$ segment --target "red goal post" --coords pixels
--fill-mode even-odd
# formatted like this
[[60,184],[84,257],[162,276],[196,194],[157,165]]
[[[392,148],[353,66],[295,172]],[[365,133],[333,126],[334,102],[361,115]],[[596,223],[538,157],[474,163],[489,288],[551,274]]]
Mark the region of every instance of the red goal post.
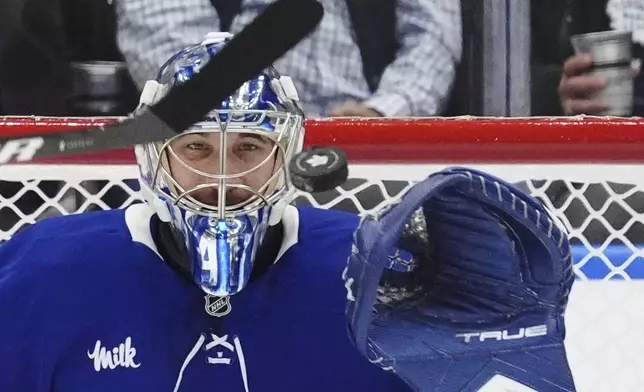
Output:
[[[447,118],[404,118],[370,119],[343,118],[312,120],[306,122],[306,145],[335,145],[343,147],[352,162],[450,163],[454,162],[537,163],[618,163],[641,162],[644,156],[644,120],[637,118],[611,118],[586,116],[541,118],[537,117],[519,118],[491,118],[463,116]],[[104,125],[116,122],[119,118],[111,117],[68,118],[63,117],[9,116],[0,118],[0,136],[19,132],[24,135],[53,132],[63,129],[70,129]],[[124,163],[133,158],[128,149],[74,157],[58,158],[55,162]]]
[[[300,194],[297,201],[325,208],[341,208],[363,213],[372,211],[401,196],[418,180],[446,166],[460,165],[480,169],[512,182],[519,182],[553,211],[566,227],[574,244],[576,284],[572,294],[567,317],[569,356],[579,391],[640,390],[644,384],[644,314],[641,310],[644,304],[644,153],[644,120],[636,118],[604,118],[579,116],[566,118],[478,118],[340,119],[309,120],[306,124],[306,145],[333,145],[345,148],[350,162],[350,181],[335,190],[314,195]],[[0,166],[0,242],[6,240],[21,227],[47,216],[82,212],[87,210],[121,207],[140,199],[135,183],[137,173],[131,148],[29,163]],[[0,117],[0,136],[17,131],[35,134],[67,128],[78,128],[115,122],[117,118]]]

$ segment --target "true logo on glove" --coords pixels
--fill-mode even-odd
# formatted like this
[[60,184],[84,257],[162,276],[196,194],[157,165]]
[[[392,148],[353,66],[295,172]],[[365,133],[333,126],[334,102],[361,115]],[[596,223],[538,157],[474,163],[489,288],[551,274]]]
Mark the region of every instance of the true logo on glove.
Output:
[[519,328],[517,332],[513,334],[508,330],[489,331],[481,332],[476,332],[460,334],[455,335],[456,338],[463,338],[465,343],[470,343],[472,339],[478,337],[479,342],[484,342],[485,340],[492,339],[498,341],[514,340],[533,337],[544,336],[547,334],[547,325],[539,325],[525,328]]

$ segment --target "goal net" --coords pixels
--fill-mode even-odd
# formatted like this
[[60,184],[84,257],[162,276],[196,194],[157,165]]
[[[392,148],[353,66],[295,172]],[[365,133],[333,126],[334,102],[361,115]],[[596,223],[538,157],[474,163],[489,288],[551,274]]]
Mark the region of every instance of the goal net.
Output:
[[[636,391],[644,386],[644,255],[644,173],[640,162],[644,161],[644,121],[582,117],[549,119],[530,118],[522,119],[464,118],[442,119],[332,119],[307,122],[306,145],[336,145],[346,149],[350,162],[350,178],[345,185],[328,192],[297,195],[297,203],[364,213],[376,210],[403,195],[415,182],[442,168],[457,165],[479,169],[519,184],[542,201],[567,228],[572,242],[576,279],[566,316],[568,356],[579,391]],[[122,207],[141,200],[138,190],[136,167],[130,149],[32,163],[0,166],[0,244],[25,226],[51,216]],[[18,127],[35,132],[58,128],[80,127],[115,121],[109,118],[6,118],[0,118],[0,134],[10,133]]]

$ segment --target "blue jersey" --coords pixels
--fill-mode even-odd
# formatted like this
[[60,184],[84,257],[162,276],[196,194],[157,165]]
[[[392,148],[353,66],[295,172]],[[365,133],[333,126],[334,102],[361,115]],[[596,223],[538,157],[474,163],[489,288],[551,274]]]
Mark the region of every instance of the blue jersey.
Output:
[[126,209],[50,219],[28,227],[0,248],[0,391],[61,392],[165,391],[169,392],[202,391],[250,392],[259,391],[371,391],[409,391],[408,387],[397,377],[371,364],[354,349],[347,336],[345,313],[346,293],[341,276],[349,254],[357,217],[343,213],[309,208],[290,208],[281,255],[265,274],[228,300],[208,296],[164,262],[154,244],[150,227],[152,212],[145,204]]

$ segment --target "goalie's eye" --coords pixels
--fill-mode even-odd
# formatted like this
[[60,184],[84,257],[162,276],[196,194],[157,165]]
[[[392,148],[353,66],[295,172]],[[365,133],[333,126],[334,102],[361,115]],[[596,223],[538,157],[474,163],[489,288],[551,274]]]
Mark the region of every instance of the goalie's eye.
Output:
[[260,147],[252,143],[244,143],[238,146],[238,151],[247,152],[252,152],[260,149]]
[[273,151],[274,143],[273,141],[263,136],[255,134],[240,134],[237,140],[235,140],[232,150],[236,157],[241,161],[250,165],[259,164]]
[[195,134],[188,134],[177,139],[171,143],[171,147],[174,151],[181,159],[194,162],[205,159],[211,156],[214,151],[214,147],[205,134],[193,133]]
[[213,148],[210,144],[197,141],[189,142],[181,146],[179,154],[184,158],[190,161],[198,161],[210,157],[213,151]]
[[194,151],[202,151],[208,149],[208,148],[209,147],[202,143],[191,143],[187,145],[186,144],[186,149]]

